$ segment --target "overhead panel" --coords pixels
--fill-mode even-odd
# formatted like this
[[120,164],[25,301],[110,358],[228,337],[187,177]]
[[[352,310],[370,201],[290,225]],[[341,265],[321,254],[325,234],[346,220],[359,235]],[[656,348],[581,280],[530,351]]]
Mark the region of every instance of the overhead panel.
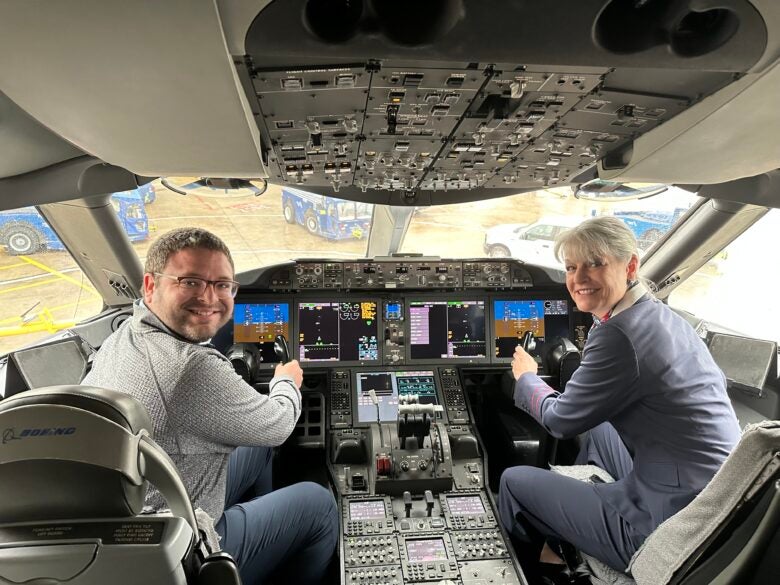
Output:
[[254,71],[252,82],[259,102],[262,124],[269,139],[273,152],[269,173],[271,178],[298,185],[335,186],[352,183],[358,155],[359,137],[363,125],[367,92],[370,85],[370,74],[364,67],[335,66],[278,70]]
[[[477,5],[445,2],[450,9],[397,21],[360,3],[340,4],[342,19],[310,0],[268,4],[250,28],[245,42],[257,102],[261,132],[271,158],[271,178],[313,189],[340,191],[348,198],[408,204],[441,203],[467,199],[469,190],[483,197],[571,183],[591,168],[618,169],[631,164],[636,142],[726,87],[748,71],[766,43],[765,30],[749,2],[731,0],[725,9],[716,2],[680,2],[673,18],[662,18],[655,3],[624,3],[608,0],[578,4],[577,9],[486,0]],[[555,12],[556,33],[535,24]]]

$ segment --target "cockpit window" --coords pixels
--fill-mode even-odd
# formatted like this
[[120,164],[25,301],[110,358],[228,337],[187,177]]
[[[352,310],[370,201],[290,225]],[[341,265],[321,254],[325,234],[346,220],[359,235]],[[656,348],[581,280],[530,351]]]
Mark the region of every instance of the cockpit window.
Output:
[[[168,189],[159,181],[155,181],[156,203],[146,208],[154,236],[178,227],[197,226],[210,230],[224,240],[232,252],[237,272],[298,258],[325,257],[337,259],[364,257],[369,233],[371,227],[373,206],[344,200],[334,196],[324,196],[292,188],[270,185],[260,196],[243,189],[235,191],[204,187],[183,195]],[[135,246],[141,258],[145,256],[147,245]],[[185,184],[194,178],[176,178],[176,184]]]
[[780,317],[774,308],[780,283],[780,274],[773,266],[772,256],[774,252],[772,246],[780,232],[780,210],[772,209],[763,217],[695,273],[678,286],[670,295],[669,302],[671,306],[685,310],[716,325],[727,328],[742,335],[780,342]]
[[[100,312],[103,306],[102,298],[86,278],[49,225],[33,206],[0,212],[0,355],[30,344],[56,333]],[[118,203],[114,203],[121,222],[122,218]],[[143,234],[149,233],[144,219]]]
[[600,215],[612,215],[624,221],[637,238],[640,254],[646,252],[672,227],[697,199],[696,195],[684,190],[673,188],[651,198],[620,203],[582,200],[574,197],[570,188],[558,188],[469,203],[416,209],[402,247],[402,252],[421,252],[448,257],[462,258],[487,256],[494,257],[512,257],[530,263],[557,268],[562,267],[553,255],[553,242],[558,233],[574,226],[588,218]]

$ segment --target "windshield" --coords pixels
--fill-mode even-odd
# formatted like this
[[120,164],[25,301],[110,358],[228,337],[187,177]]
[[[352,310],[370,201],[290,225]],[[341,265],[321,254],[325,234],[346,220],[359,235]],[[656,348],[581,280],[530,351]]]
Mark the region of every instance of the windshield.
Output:
[[[616,203],[580,200],[574,197],[571,188],[564,187],[469,203],[415,208],[410,225],[399,251],[403,253],[420,253],[450,258],[509,257],[544,266],[561,267],[552,254],[552,243],[559,233],[590,217],[611,214],[623,220],[636,236],[642,253],[650,248],[697,199],[693,193],[673,188],[648,199]],[[224,239],[234,255],[237,272],[298,258],[352,258],[365,256],[372,225],[373,205],[317,195],[296,189],[271,185],[264,194],[257,196],[245,192],[230,196],[223,190],[200,189],[195,193],[183,195],[167,190],[159,181],[156,185],[157,201],[147,208],[151,229],[159,234],[180,226],[195,225],[209,229]],[[144,256],[147,244],[141,243],[136,246],[140,256]]]
[[[370,206],[358,205],[360,223],[356,223],[355,203],[271,185],[260,197],[244,192],[234,195],[221,190],[202,189],[186,195],[175,193],[156,181],[155,186],[157,197],[155,203],[146,208],[152,230],[158,235],[178,227],[196,226],[208,229],[224,240],[230,249],[238,272],[297,258],[329,257],[334,259],[361,257],[365,255],[371,222]],[[135,246],[143,260],[149,242]]]
[[774,308],[776,301],[775,296],[780,285],[780,278],[776,270],[771,269],[767,260],[771,244],[780,232],[780,210],[772,209],[763,217],[673,291],[669,298],[669,305],[688,311],[709,322],[748,336],[780,342],[780,315]]
[[698,198],[690,192],[673,188],[655,197],[627,202],[613,203],[580,200],[574,197],[570,188],[537,191],[508,197],[475,202],[416,209],[401,252],[423,252],[444,257],[464,258],[485,256],[498,257],[513,257],[523,261],[549,267],[562,267],[554,258],[552,243],[559,233],[590,217],[601,215],[613,215],[623,220],[636,236],[641,253],[645,252],[670,229]]

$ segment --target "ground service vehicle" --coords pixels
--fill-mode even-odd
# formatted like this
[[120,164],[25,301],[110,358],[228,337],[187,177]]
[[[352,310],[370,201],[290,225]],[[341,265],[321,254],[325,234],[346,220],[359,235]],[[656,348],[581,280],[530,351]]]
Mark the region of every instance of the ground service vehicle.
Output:
[[647,248],[657,241],[673,224],[685,210],[681,208],[679,208],[673,212],[615,212],[613,215],[626,223],[636,235],[640,247]]
[[505,224],[491,228],[485,233],[484,251],[490,257],[511,257],[535,264],[557,268],[561,266],[554,257],[553,245],[556,237],[559,233],[577,225],[581,220],[577,218],[563,217],[545,217],[530,225]]
[[371,204],[359,203],[321,195],[285,187],[282,191],[282,209],[285,220],[289,223],[296,223],[305,227],[310,233],[319,235],[327,239],[363,238],[367,236],[370,225],[373,208]]
[[[561,271],[549,266],[484,256],[485,233],[498,224],[529,225],[551,215],[583,219],[629,206],[550,194],[549,187],[574,188],[594,179],[678,185],[671,208],[687,209],[642,256],[641,274],[703,338],[729,379],[729,394],[741,423],[780,419],[776,250],[780,242],[780,112],[771,96],[780,94],[780,4],[766,0],[562,0],[558,2],[325,0],[217,0],[210,2],[32,1],[0,3],[0,56],[0,96],[0,209],[36,207],[68,250],[13,257],[0,255],[0,330],[13,327],[13,335],[0,336],[5,403],[30,387],[77,383],[88,367],[88,356],[130,315],[140,287],[148,241],[131,243],[111,209],[110,194],[152,183],[157,199],[146,211],[160,232],[193,223],[218,233],[233,251],[240,288],[233,321],[212,342],[226,354],[235,345],[236,366],[258,390],[270,379],[276,360],[270,336],[285,332],[304,370],[303,412],[294,432],[276,454],[278,487],[307,478],[332,488],[340,510],[340,539],[329,583],[503,585],[536,584],[532,566],[522,565],[495,512],[499,476],[507,466],[572,462],[575,442],[555,440],[513,405],[505,387],[513,347],[531,331],[542,377],[561,390],[593,321],[570,301]],[[675,574],[675,583],[772,583],[779,568],[776,518],[767,512],[764,524],[728,525],[728,538],[715,538],[692,553]],[[98,559],[125,551],[88,531],[77,541],[44,530],[34,544],[20,532],[51,525],[50,516],[25,518],[8,497],[0,503],[0,581],[47,580],[40,556],[53,550],[65,559]],[[64,476],[46,481],[46,494],[28,491],[28,512],[46,500],[49,514],[78,500],[93,525],[151,523],[159,543],[132,551],[165,555],[180,572],[192,554],[187,523],[153,517],[102,519],[104,490],[80,491]],[[300,228],[281,215],[285,193],[294,189],[374,206],[367,238],[329,239],[341,226]],[[158,186],[160,177],[268,181],[264,195],[176,194]],[[6,473],[6,453],[58,444],[46,434],[19,441],[13,430],[0,445],[0,487],[13,490],[22,472]],[[114,423],[78,455],[108,465],[112,452],[135,453]],[[400,397],[415,394],[426,416],[415,434],[398,414]],[[16,412],[1,419],[0,430],[57,428],[39,417]],[[125,583],[157,565],[136,558],[132,567],[93,581]],[[52,337],[37,317],[43,305],[56,321],[73,323]],[[725,250],[729,260],[716,271],[710,260]],[[137,440],[149,461],[161,462],[144,441]],[[38,573],[24,573],[24,559],[34,558]],[[127,449],[101,450],[115,439]],[[762,492],[771,499],[777,477]],[[77,578],[87,583],[89,560]],[[329,217],[326,203],[314,216]],[[757,509],[749,498],[744,515]]]
[[[7,252],[14,255],[34,253],[42,248],[49,250],[64,250],[65,248],[52,229],[32,206],[17,210],[0,212],[0,240],[5,246]],[[113,194],[111,200],[118,217],[130,241],[136,241],[146,239],[150,233],[144,204],[154,200],[153,190],[147,188]]]

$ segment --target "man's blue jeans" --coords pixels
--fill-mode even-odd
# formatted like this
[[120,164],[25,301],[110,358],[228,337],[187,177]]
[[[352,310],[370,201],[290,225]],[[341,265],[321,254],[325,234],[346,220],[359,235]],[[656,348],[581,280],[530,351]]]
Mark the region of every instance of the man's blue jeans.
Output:
[[[315,483],[305,481],[272,492],[272,449],[263,447],[239,447],[229,457],[225,512],[216,525],[216,531],[221,537],[221,548],[232,555],[237,562],[244,585],[261,585],[271,577],[280,583],[309,585],[321,583],[338,541],[338,516],[335,501],[330,491]],[[249,500],[240,503],[243,495]]]

